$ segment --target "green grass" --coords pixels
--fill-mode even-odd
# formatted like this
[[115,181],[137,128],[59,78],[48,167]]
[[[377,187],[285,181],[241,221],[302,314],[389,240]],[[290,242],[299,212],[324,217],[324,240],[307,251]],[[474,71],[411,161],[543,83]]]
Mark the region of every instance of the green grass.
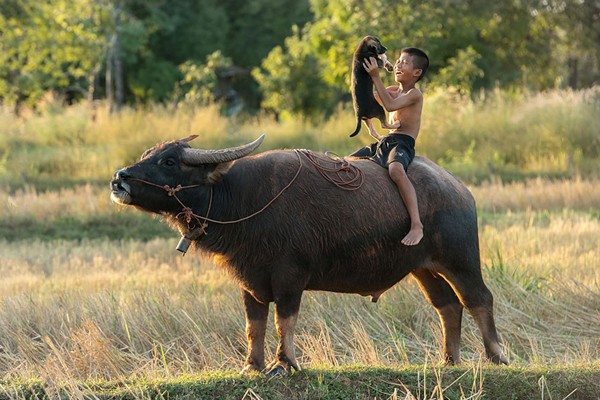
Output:
[[0,236],[10,241],[21,241],[36,238],[49,241],[56,240],[71,240],[107,238],[124,239],[133,236],[138,240],[148,240],[158,237],[171,237],[176,235],[170,228],[147,215],[130,215],[126,214],[115,218],[105,215],[91,216],[85,220],[69,217],[63,217],[41,221],[33,219],[17,219],[0,223]]
[[600,366],[530,367],[498,367],[477,365],[470,367],[451,367],[417,366],[399,368],[362,366],[348,366],[340,368],[311,368],[296,372],[289,377],[268,379],[258,375],[241,375],[235,371],[209,371],[173,378],[133,379],[99,382],[66,382],[48,385],[39,381],[16,383],[0,382],[0,398],[40,398],[61,395],[71,398],[76,391],[79,398],[115,399],[281,399],[338,399],[342,400],[385,399],[574,399],[587,400],[598,399]]

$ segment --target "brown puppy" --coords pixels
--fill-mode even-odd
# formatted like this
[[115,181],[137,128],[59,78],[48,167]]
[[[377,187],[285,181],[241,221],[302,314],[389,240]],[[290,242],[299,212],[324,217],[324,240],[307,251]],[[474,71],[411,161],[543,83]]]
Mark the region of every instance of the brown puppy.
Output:
[[385,53],[388,49],[383,46],[378,38],[373,36],[367,36],[362,39],[353,56],[351,90],[357,123],[355,131],[349,136],[352,137],[358,134],[361,128],[361,121],[365,121],[367,128],[371,129],[370,124],[368,120],[372,118],[378,118],[381,122],[383,129],[391,129],[398,128],[399,124],[389,125],[386,119],[386,114],[382,106],[376,101],[373,91],[373,82],[363,66],[364,58],[375,57],[379,67],[385,67],[389,72],[393,72],[393,66],[387,59]]

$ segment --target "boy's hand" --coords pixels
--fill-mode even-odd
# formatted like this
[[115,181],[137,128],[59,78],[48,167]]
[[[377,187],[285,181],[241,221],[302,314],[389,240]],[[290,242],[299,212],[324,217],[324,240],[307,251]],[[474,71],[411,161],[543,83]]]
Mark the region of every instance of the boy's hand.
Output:
[[371,77],[372,78],[379,77],[378,66],[377,61],[374,57],[370,57],[370,58],[364,60],[363,65],[363,66],[367,72]]

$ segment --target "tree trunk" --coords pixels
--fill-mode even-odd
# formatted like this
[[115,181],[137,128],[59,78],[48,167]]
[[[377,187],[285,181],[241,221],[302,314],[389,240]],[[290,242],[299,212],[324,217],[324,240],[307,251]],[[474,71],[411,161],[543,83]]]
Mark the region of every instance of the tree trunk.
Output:
[[572,57],[568,59],[568,65],[569,73],[568,84],[571,89],[577,89],[578,79],[578,59],[574,57]]
[[113,53],[114,64],[115,80],[115,89],[116,93],[115,102],[117,112],[123,105],[124,101],[123,76],[123,73],[120,48],[121,30],[121,23],[120,19],[121,15],[121,0],[116,0],[114,12],[115,32],[115,39]]
[[88,87],[87,94],[88,106],[90,110],[91,114],[91,119],[95,122],[96,116],[96,112],[94,100],[95,97],[96,81],[101,68],[101,62],[98,62],[92,71],[87,77],[88,81]]
[[106,92],[106,97],[108,105],[108,109],[111,113],[113,109],[114,100],[113,79],[112,77],[113,67],[113,56],[114,38],[114,34],[111,39],[107,53],[106,64],[105,84]]

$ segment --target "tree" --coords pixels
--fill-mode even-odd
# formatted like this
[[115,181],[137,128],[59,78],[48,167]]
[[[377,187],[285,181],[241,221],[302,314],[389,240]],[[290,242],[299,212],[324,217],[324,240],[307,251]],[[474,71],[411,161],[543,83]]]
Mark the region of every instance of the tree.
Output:
[[[512,0],[493,2],[482,0],[459,1],[453,0],[433,0],[425,2],[418,0],[375,0],[367,2],[359,0],[312,0],[315,17],[306,39],[311,42],[312,50],[327,62],[327,82],[339,90],[347,89],[350,75],[350,55],[361,38],[366,35],[377,35],[389,49],[388,57],[395,58],[402,47],[421,47],[430,55],[431,63],[428,74],[430,80],[455,57],[470,48],[480,55],[475,66],[483,72],[472,83],[474,89],[481,87],[492,87],[499,82],[503,86],[523,84],[525,75],[533,86],[541,88],[553,85],[552,77],[557,72],[550,68],[552,53],[551,43],[552,31],[543,18],[534,16],[528,1]],[[534,77],[531,70],[540,71]]]
[[292,25],[302,26],[312,18],[308,0],[257,0],[242,2],[235,0],[225,0],[221,3],[225,8],[230,21],[223,52],[231,57],[234,64],[249,68],[259,66],[261,62],[274,47],[282,45],[285,38],[292,34]]
[[176,2],[165,2],[161,0],[128,0],[125,7],[128,14],[141,23],[144,34],[138,37],[142,41],[124,52],[124,64],[128,72],[127,76],[128,88],[138,101],[162,101],[172,98],[171,93],[182,77],[179,66],[187,61],[194,63],[202,63],[209,54],[225,47],[225,36],[229,29],[227,13],[217,0],[184,0]]
[[17,113],[21,104],[25,102],[35,104],[47,90],[53,89],[64,92],[87,93],[99,70],[106,48],[104,29],[106,18],[106,4],[92,0],[62,0],[54,1],[18,2],[19,6],[18,11],[0,16],[0,78],[1,76],[0,94],[4,102],[14,106]]
[[564,80],[567,85],[572,88],[588,87],[596,83],[600,80],[600,18],[600,2],[596,0],[545,0],[533,2],[536,14],[545,16],[548,24],[555,27],[555,35],[552,41],[555,59],[560,60],[567,76]]
[[293,31],[293,35],[287,38],[283,47],[279,46],[272,50],[262,64],[261,68],[256,68],[252,71],[252,75],[257,81],[262,89],[264,98],[261,104],[263,108],[268,109],[279,115],[280,113],[318,119],[327,114],[333,106],[333,95],[331,91],[326,90],[326,85],[322,77],[323,68],[316,56],[310,52],[297,27]]
[[213,103],[215,99],[215,94],[218,83],[217,70],[229,67],[233,64],[229,57],[224,57],[219,50],[207,56],[206,63],[200,65],[188,60],[180,66],[180,70],[184,77],[179,86],[184,102],[189,104],[206,105]]
[[435,78],[431,86],[432,89],[439,86],[444,87],[452,87],[458,90],[461,95],[470,95],[473,87],[473,83],[477,78],[481,78],[484,74],[482,69],[477,66],[477,63],[482,57],[470,46],[465,49],[459,49],[456,56],[449,59],[446,67],[441,68]]

